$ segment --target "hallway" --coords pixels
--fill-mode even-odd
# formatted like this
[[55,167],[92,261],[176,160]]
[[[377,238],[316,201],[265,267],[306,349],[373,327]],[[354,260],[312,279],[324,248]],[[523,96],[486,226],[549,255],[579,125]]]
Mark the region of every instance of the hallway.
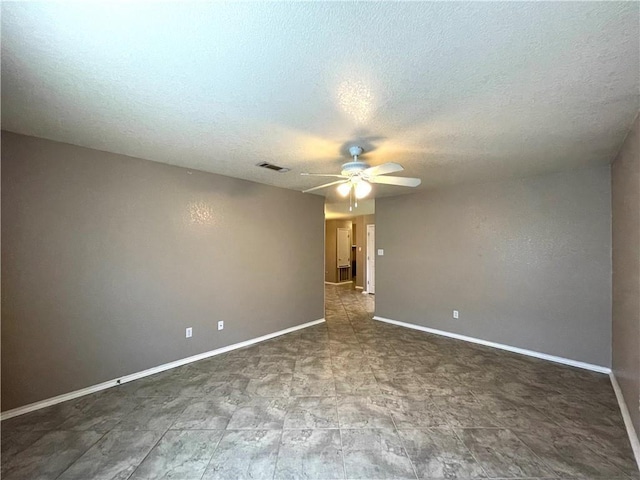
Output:
[[326,286],[326,322],[264,342],[2,422],[2,479],[7,480],[173,479],[188,480],[249,478],[256,479],[447,479],[514,478],[639,480],[638,472],[608,376],[373,321],[373,299],[349,286]]

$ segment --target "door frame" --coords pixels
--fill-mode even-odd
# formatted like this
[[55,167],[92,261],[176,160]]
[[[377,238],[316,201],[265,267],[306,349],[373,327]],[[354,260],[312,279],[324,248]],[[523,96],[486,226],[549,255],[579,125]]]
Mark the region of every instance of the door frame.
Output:
[[[366,230],[367,234],[366,239],[366,268],[365,283],[366,287],[363,293],[375,294],[375,228],[375,224],[366,224]],[[370,285],[370,277],[373,277],[373,290],[371,291],[369,287]],[[371,273],[373,270],[373,275]]]

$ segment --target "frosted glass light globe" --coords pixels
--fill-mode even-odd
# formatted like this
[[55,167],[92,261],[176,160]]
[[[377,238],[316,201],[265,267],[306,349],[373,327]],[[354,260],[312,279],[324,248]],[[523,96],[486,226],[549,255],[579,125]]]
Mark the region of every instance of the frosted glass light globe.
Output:
[[345,197],[348,195],[351,189],[351,184],[352,183],[348,182],[346,183],[340,184],[337,188],[338,193],[342,196]]
[[371,184],[365,181],[361,181],[356,184],[355,188],[355,192],[356,198],[361,199],[365,197],[371,192],[372,188]]

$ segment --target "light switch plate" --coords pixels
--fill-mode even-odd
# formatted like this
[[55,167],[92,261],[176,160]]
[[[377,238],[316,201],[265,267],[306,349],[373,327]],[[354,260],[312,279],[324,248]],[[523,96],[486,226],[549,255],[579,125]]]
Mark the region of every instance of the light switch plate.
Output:
[[383,256],[384,254],[384,249],[378,249],[377,252],[378,256]]

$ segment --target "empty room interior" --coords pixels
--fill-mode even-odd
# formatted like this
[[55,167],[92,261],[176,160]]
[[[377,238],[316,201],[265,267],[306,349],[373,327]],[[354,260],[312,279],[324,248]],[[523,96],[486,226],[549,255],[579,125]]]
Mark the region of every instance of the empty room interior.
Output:
[[640,2],[6,2],[1,4],[1,479],[6,480],[423,479],[640,480]]

